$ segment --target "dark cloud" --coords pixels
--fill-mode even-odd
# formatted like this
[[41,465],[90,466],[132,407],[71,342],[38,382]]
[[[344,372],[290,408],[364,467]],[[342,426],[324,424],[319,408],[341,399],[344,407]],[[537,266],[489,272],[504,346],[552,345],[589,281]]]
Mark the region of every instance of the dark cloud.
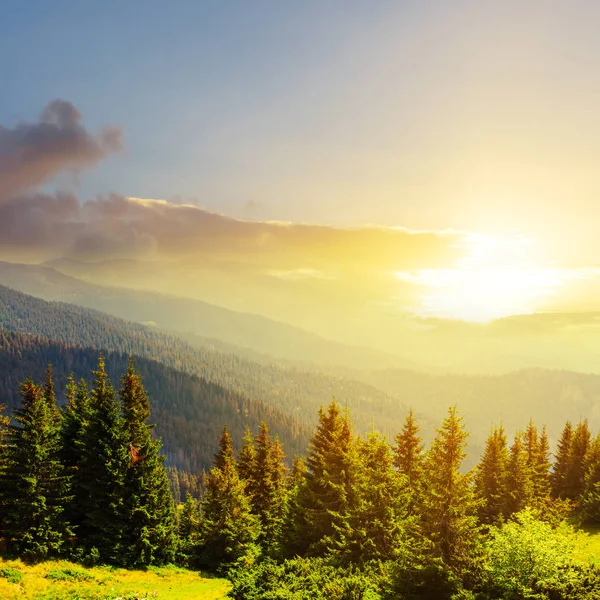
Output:
[[54,100],[45,107],[37,123],[22,123],[11,129],[0,126],[0,203],[4,203],[25,191],[37,188],[50,180],[63,170],[77,171],[96,164],[109,154],[120,149],[122,131],[118,128],[106,128],[96,135],[92,134],[82,126],[80,113],[72,103],[62,100]]

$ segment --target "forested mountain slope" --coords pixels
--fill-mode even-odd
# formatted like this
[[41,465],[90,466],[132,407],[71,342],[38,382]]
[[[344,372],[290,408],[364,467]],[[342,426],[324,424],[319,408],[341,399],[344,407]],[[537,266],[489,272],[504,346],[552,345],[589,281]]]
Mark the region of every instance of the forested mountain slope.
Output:
[[[225,389],[200,377],[182,372],[146,358],[135,357],[135,363],[142,375],[152,403],[152,419],[157,425],[157,433],[163,440],[165,453],[170,464],[194,472],[209,466],[212,461],[215,447],[225,425],[229,427],[234,439],[241,440],[246,423],[255,431],[263,419],[269,423],[274,434],[279,434],[291,454],[304,453],[307,443],[309,430],[301,423],[277,409],[262,402]],[[15,407],[18,402],[19,383],[30,376],[42,381],[48,362],[53,364],[57,389],[63,390],[69,373],[90,380],[90,372],[97,367],[98,353],[96,349],[75,346],[0,329],[0,405]],[[108,373],[117,388],[119,378],[126,368],[128,357],[126,353],[104,352]]]
[[588,419],[591,430],[600,431],[600,375],[560,370],[527,369],[500,375],[430,375],[407,370],[393,370],[348,371],[348,376],[359,378],[393,395],[397,395],[426,413],[432,415],[443,414],[449,405],[456,404],[475,440],[487,435],[492,425],[503,425],[509,434],[513,433],[531,418],[539,425],[546,424],[551,440],[556,441],[566,420],[576,422],[581,419]]
[[[199,375],[210,381],[255,400],[262,401],[310,425],[314,424],[319,406],[326,404],[334,397],[352,410],[359,432],[370,430],[373,425],[390,437],[397,433],[408,410],[407,404],[369,384],[316,371],[309,372],[274,364],[252,362],[232,354],[220,352],[204,347],[195,347],[173,335],[135,323],[128,322],[96,311],[65,303],[49,302],[0,286],[0,327],[50,339],[67,344],[107,350],[150,358],[187,373]],[[428,438],[433,432],[435,420],[422,416],[424,435]]]
[[152,324],[165,329],[217,339],[223,342],[290,360],[310,361],[366,368],[407,366],[401,359],[373,349],[348,345],[329,340],[296,327],[260,316],[230,310],[198,300],[164,295],[156,293],[101,286],[89,283],[66,275],[46,266],[18,264],[0,262],[0,283],[28,294],[48,300],[67,302],[94,309],[134,322]]

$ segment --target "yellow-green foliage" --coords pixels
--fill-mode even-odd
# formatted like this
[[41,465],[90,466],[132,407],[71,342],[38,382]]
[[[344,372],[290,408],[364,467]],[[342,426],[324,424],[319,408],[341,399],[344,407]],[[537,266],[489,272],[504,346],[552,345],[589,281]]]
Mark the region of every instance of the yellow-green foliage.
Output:
[[585,528],[578,532],[576,551],[576,557],[582,560],[589,560],[593,563],[600,566],[600,528]]
[[107,567],[86,568],[66,561],[50,561],[31,566],[17,560],[4,560],[0,557],[0,599],[5,600],[187,600],[223,600],[231,585],[224,579],[205,578],[199,573],[175,567],[149,568],[144,571],[132,571]]

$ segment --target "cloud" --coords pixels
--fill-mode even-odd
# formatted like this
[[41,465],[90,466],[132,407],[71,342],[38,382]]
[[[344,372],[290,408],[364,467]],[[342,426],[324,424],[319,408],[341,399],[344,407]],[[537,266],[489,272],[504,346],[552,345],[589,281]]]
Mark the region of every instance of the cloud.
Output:
[[29,190],[37,188],[51,180],[59,173],[65,170],[78,171],[95,165],[110,153],[121,149],[121,129],[113,127],[104,128],[95,136],[81,125],[81,115],[74,105],[64,100],[54,100],[45,107],[36,123],[21,123],[11,129],[0,126],[0,203],[5,203],[17,195]]
[[[343,279],[358,273],[367,281],[384,273],[393,281],[393,272],[435,266],[442,268],[452,265],[466,253],[460,243],[462,232],[410,231],[405,229],[368,226],[351,229],[305,224],[241,220],[210,212],[175,197],[173,201],[134,198],[114,193],[83,202],[71,193],[44,193],[41,188],[63,171],[79,171],[92,167],[111,153],[120,150],[122,134],[120,128],[106,127],[95,135],[84,126],[79,110],[68,101],[56,100],[45,106],[37,122],[19,124],[11,128],[0,126],[0,251],[4,257],[37,261],[66,257],[95,261],[116,258],[151,258],[181,265],[207,266],[212,269],[235,270],[282,281]],[[256,203],[248,203],[248,210],[256,208]]]

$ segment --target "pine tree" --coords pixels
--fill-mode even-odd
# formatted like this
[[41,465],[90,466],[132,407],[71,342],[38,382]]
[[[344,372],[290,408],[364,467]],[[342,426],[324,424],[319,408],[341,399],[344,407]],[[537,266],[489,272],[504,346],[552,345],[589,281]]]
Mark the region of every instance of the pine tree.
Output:
[[261,539],[264,543],[265,547],[270,548],[279,536],[278,531],[281,523],[285,494],[285,475],[286,471],[283,463],[284,457],[279,439],[275,444],[271,441],[268,426],[262,421],[259,433],[254,440],[254,459],[249,477],[248,493],[252,503],[253,511],[259,518],[261,525]]
[[51,397],[45,395],[43,390],[29,379],[21,387],[22,406],[15,411],[15,423],[8,427],[8,443],[5,468],[0,486],[3,491],[4,531],[9,548],[22,556],[34,559],[40,559],[60,554],[72,535],[63,510],[68,500],[69,482],[60,460],[61,444],[59,424],[56,418],[56,404],[50,405]]
[[507,472],[506,485],[506,495],[504,513],[507,517],[531,505],[533,496],[530,472],[527,463],[527,454],[523,442],[523,434],[517,434],[510,449]]
[[537,503],[545,503],[550,496],[551,489],[550,474],[551,463],[550,462],[550,447],[546,427],[544,426],[540,435],[535,459],[533,481],[533,493]]
[[130,359],[126,374],[122,377],[119,395],[121,401],[125,442],[129,451],[128,466],[124,483],[124,509],[123,516],[127,525],[124,532],[125,558],[128,566],[140,566],[173,561],[176,546],[176,541],[173,500],[171,495],[169,482],[160,451],[160,441],[152,438],[151,433],[154,426],[147,423],[150,416],[150,403],[139,373],[135,371],[133,360]]
[[255,473],[256,450],[254,444],[254,438],[249,427],[246,425],[242,446],[239,453],[238,464],[238,472],[241,479],[245,481],[247,485],[246,489],[247,493],[251,498],[252,495],[252,489],[257,486],[253,479],[254,471]]
[[587,419],[578,424],[574,431],[568,457],[568,464],[564,480],[564,486],[563,497],[575,501],[577,500],[583,491],[585,484],[585,459],[591,440],[591,436],[587,421]]
[[299,456],[295,456],[292,463],[292,466],[288,474],[287,480],[287,484],[288,488],[292,488],[297,485],[300,485],[304,479],[306,475],[307,468],[305,459]]
[[506,436],[503,428],[499,427],[493,430],[487,440],[484,452],[475,474],[475,486],[477,497],[482,501],[479,510],[479,518],[483,524],[496,524],[502,517],[505,506],[508,454]]
[[462,418],[458,416],[456,407],[451,407],[435,437],[426,456],[422,509],[422,515],[424,531],[433,544],[433,557],[440,559],[460,577],[468,580],[478,567],[481,552],[479,528],[477,522],[477,502],[474,495],[470,474],[461,473],[460,468],[465,456],[467,433],[465,432]]
[[245,494],[245,482],[240,479],[237,469],[231,438],[225,427],[219,443],[219,451],[215,457],[214,464],[206,480],[206,487],[202,505],[202,514],[200,560],[202,566],[223,570],[229,568],[234,562],[250,552],[260,532],[260,524],[257,517],[252,514],[250,500]]
[[182,500],[180,479],[179,474],[177,467],[171,466],[167,468],[167,472],[169,479],[171,489],[171,493],[173,498],[176,505],[180,504]]
[[281,529],[283,525],[285,506],[288,490],[288,471],[285,465],[285,455],[278,435],[276,435],[271,450],[270,462],[271,464],[270,469],[274,492],[273,497],[273,504],[271,512],[271,523],[266,529],[265,539],[267,543],[273,547],[273,551],[280,554],[281,549],[278,543],[281,538]]
[[362,563],[374,560],[393,560],[408,542],[408,531],[415,522],[409,516],[410,493],[405,484],[405,478],[394,469],[394,458],[391,447],[382,436],[374,432],[364,440],[358,440],[357,447],[361,467],[356,486],[357,502],[350,515],[351,534],[337,550],[351,563]]
[[333,401],[326,410],[319,409],[319,423],[310,443],[308,456],[306,460],[307,470],[304,480],[298,490],[296,510],[288,514],[286,552],[291,555],[306,553],[313,555],[325,555],[350,533],[348,520],[356,498],[354,486],[360,468],[350,424],[347,415],[341,415],[338,405]]
[[555,455],[555,460],[551,477],[551,489],[553,498],[565,498],[566,486],[565,478],[569,467],[569,458],[571,451],[573,432],[572,424],[568,420],[561,434],[561,437],[557,445],[557,451]]
[[[10,421],[9,417],[5,414],[5,407],[0,404],[0,482],[2,482],[6,467],[7,457],[7,431]],[[4,490],[2,486],[0,486],[0,538],[3,537],[4,519],[6,512],[3,506],[4,502]]]
[[124,429],[119,405],[116,400],[116,393],[106,373],[104,359],[100,355],[97,369],[94,373],[95,379],[89,398],[90,405],[89,418],[83,429],[81,440],[81,464],[82,506],[85,516],[78,535],[84,542],[89,551],[97,552],[102,561],[115,564],[122,564],[126,551],[124,543],[124,535],[127,525],[124,516],[124,485],[129,463],[129,449]]
[[51,363],[49,363],[46,370],[44,382],[41,392],[43,397],[47,403],[52,415],[52,418],[58,423],[60,423],[62,419],[62,415],[57,405],[54,380],[53,375],[53,368]]
[[408,486],[414,496],[418,495],[423,470],[424,458],[422,440],[419,434],[419,427],[415,419],[412,408],[407,416],[402,430],[395,438],[396,444],[394,447],[394,465],[400,473],[407,476]]
[[199,538],[201,522],[200,512],[198,502],[188,493],[179,518],[178,528],[179,544],[180,552],[189,559],[193,559],[193,554],[197,549],[200,542]]
[[535,466],[537,459],[539,444],[539,439],[537,429],[534,424],[531,418],[523,435],[523,449],[526,459],[526,464],[532,477],[535,471]]
[[600,524],[600,436],[597,436],[590,445],[586,459],[586,463],[584,489],[581,498],[579,506],[581,518],[584,523],[596,525]]
[[86,508],[87,491],[85,487],[85,472],[82,472],[82,443],[84,430],[89,420],[90,410],[87,384],[83,378],[77,386],[71,374],[68,380],[66,392],[66,401],[62,413],[62,426],[61,430],[62,444],[61,458],[66,471],[71,478],[71,499],[67,507],[69,518],[76,535],[79,536],[79,530],[84,520]]

